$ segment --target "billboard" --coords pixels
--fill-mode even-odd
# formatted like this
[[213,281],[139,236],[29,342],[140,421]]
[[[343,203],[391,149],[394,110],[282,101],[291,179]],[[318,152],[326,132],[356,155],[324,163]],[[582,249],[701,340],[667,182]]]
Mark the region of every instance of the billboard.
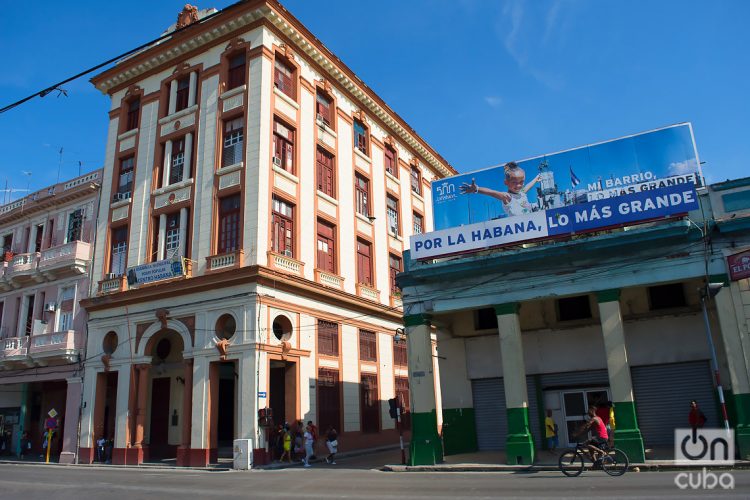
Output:
[[627,195],[680,184],[700,185],[702,178],[691,125],[683,123],[630,136],[505,164],[440,180],[432,184],[434,228],[437,230],[594,202],[613,197]]
[[699,207],[695,188],[703,182],[690,123],[684,123],[604,142],[443,179],[433,184],[433,209],[436,231],[411,237],[411,259],[419,259],[479,250],[509,244],[598,230],[684,214]]
[[166,259],[150,263],[139,265],[128,269],[126,274],[128,283],[131,287],[178,277],[184,276],[186,267],[184,262],[184,258],[177,257],[170,259]]

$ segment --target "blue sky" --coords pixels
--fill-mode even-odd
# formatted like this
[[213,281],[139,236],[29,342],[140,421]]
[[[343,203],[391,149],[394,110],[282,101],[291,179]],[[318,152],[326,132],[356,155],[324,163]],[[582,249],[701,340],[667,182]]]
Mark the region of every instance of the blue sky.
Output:
[[[750,145],[746,120],[750,110],[750,63],[749,1],[606,1],[381,0],[375,4],[363,2],[289,0],[283,3],[461,173],[685,121],[692,121],[699,153],[709,182],[750,175]],[[158,36],[175,19],[185,0],[113,2],[78,1],[68,4],[43,0],[29,3],[12,2],[4,6],[0,32],[4,69],[0,74],[0,107]],[[0,116],[0,190],[7,179],[12,187],[38,189],[56,181],[62,148],[61,179],[77,176],[79,160],[84,172],[101,166],[104,156],[109,100],[93,88],[86,77],[64,86],[68,96],[38,98]],[[197,3],[200,8],[228,6],[230,2]],[[128,13],[141,11],[135,19]]]

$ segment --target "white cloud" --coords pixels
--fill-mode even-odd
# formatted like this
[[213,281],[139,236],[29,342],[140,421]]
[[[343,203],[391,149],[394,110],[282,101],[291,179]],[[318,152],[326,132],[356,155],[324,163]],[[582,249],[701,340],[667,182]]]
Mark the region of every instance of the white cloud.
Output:
[[501,97],[497,96],[485,96],[484,99],[487,104],[492,108],[496,108],[500,107],[503,103],[503,99]]
[[680,162],[674,162],[670,164],[669,169],[669,175],[681,175],[696,172],[698,171],[698,166],[695,158]]

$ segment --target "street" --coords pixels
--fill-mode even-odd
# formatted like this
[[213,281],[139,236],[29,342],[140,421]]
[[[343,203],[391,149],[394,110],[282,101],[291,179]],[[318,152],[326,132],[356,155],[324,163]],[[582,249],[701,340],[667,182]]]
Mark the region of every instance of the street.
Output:
[[714,490],[680,490],[674,483],[677,472],[651,472],[631,473],[619,478],[612,478],[601,472],[586,472],[579,478],[566,478],[555,472],[523,473],[396,473],[362,468],[342,462],[335,466],[317,464],[309,469],[294,468],[273,471],[225,472],[155,469],[121,469],[101,467],[72,467],[0,464],[0,494],[3,499],[82,499],[105,498],[109,500],[123,499],[186,498],[355,498],[378,499],[388,497],[418,499],[451,498],[633,498],[683,498],[687,496],[706,498],[747,498],[750,488],[750,471],[733,471],[735,486],[734,491]]

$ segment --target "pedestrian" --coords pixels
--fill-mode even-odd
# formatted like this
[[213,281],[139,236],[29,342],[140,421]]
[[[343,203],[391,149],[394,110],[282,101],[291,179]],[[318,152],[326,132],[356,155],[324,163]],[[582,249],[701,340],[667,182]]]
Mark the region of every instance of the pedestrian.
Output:
[[284,424],[282,437],[283,447],[283,452],[280,459],[280,463],[284,461],[285,456],[290,464],[292,462],[291,455],[292,439],[288,423]]
[[318,429],[311,420],[307,424],[310,429],[313,439],[313,456],[311,457],[313,460],[317,458],[315,455],[315,447],[317,443],[319,437],[318,433]]
[[314,444],[313,436],[311,430],[311,426],[307,425],[305,429],[304,436],[304,449],[305,453],[304,462],[304,467],[309,467],[311,466],[309,462],[313,455],[313,442]]
[[97,461],[100,463],[105,463],[106,458],[106,440],[103,435],[96,441],[97,447]]
[[326,458],[327,463],[335,465],[336,463],[334,459],[337,452],[338,444],[338,433],[332,425],[329,425],[327,430],[326,445],[329,452],[328,456]]
[[27,454],[31,452],[32,445],[31,444],[30,436],[28,431],[24,431],[21,438],[20,443],[20,459],[23,460]]
[[298,460],[304,461],[303,457],[304,455],[304,437],[303,433],[302,428],[298,426],[294,432],[293,455],[294,460]]
[[690,426],[694,435],[697,431],[697,429],[701,428],[706,424],[707,419],[704,413],[699,409],[698,404],[696,400],[691,400],[690,405],[690,410],[688,418]]
[[545,427],[545,433],[549,450],[554,453],[559,445],[558,432],[558,427],[553,418],[552,417],[552,410],[548,409],[546,410]]
[[615,417],[614,404],[610,401],[608,402],[609,408],[609,418],[608,422],[607,427],[609,438],[609,445],[612,449],[614,446],[614,433],[616,425],[615,421]]

